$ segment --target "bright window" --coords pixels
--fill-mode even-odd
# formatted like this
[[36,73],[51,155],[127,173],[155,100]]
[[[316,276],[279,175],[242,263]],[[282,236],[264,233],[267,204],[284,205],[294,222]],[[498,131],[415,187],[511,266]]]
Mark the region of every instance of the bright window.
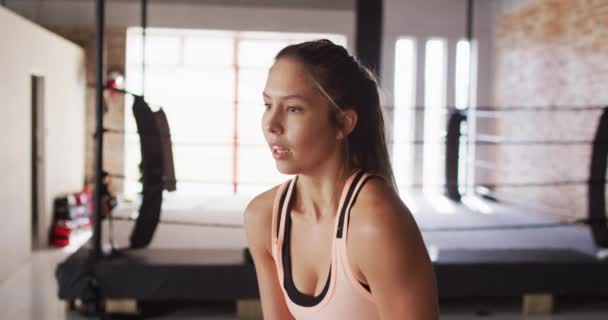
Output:
[[[463,109],[471,106],[470,93],[472,92],[471,87],[471,47],[469,41],[465,40],[461,40],[457,42],[456,53],[455,96],[456,108]],[[459,177],[458,181],[460,194],[464,194],[467,191],[465,186],[467,182],[467,176],[469,172],[467,164],[468,144],[466,137],[468,126],[466,121],[461,128],[461,135],[458,164],[459,169]]]
[[[168,118],[172,136],[175,171],[179,192],[213,195],[242,194],[255,194],[267,189],[288,178],[279,174],[263,138],[260,121],[263,109],[262,92],[268,70],[276,53],[287,44],[322,38],[327,38],[341,45],[346,45],[346,37],[341,35],[323,34],[246,32],[148,28],[146,32],[146,60],[145,79],[142,79],[141,55],[142,51],[141,28],[130,28],[127,32],[126,75],[126,90],[140,94],[145,87],[145,97],[153,110],[162,107]],[[140,147],[131,108],[132,100],[127,96],[125,115],[125,178],[124,190],[126,195],[133,195],[142,189],[139,180]]]
[[415,104],[416,53],[415,40],[411,38],[403,38],[396,42],[395,60],[394,109],[394,128],[392,149],[392,160],[395,178],[399,190],[403,190],[410,186],[413,180],[413,145],[411,141],[413,140],[413,125],[414,113],[412,108]]
[[469,103],[470,77],[470,49],[469,42],[465,40],[461,40],[457,42],[456,53],[456,70],[455,93],[456,107],[462,109],[468,107]]
[[424,159],[423,168],[423,188],[425,192],[439,192],[443,189],[445,166],[443,165],[445,158],[445,144],[443,143],[446,129],[445,122],[446,119],[443,111],[446,104],[446,76],[447,67],[446,42],[442,39],[430,39],[426,42],[425,67],[425,95],[424,140],[423,155]]
[[[427,192],[435,193],[444,191],[445,175],[445,146],[447,94],[448,70],[455,70],[454,79],[455,107],[461,109],[475,105],[476,80],[474,76],[476,68],[476,56],[475,45],[471,46],[467,40],[460,40],[456,45],[455,59],[448,59],[447,40],[434,38],[422,43],[422,48],[417,47],[420,41],[412,37],[404,37],[396,41],[395,61],[394,114],[392,157],[396,181],[401,190],[410,187],[415,180],[415,161],[421,161],[423,189]],[[474,148],[467,145],[466,136],[469,130],[474,130],[469,123],[464,123],[461,132],[461,148],[459,154],[459,182],[461,186],[467,185],[467,181],[473,181],[471,177],[473,170],[468,169],[474,155]],[[422,156],[414,156],[418,150],[414,141],[418,139],[414,133],[417,128],[423,128],[423,138]],[[416,97],[417,84],[423,84],[424,97]],[[424,71],[417,73],[418,67],[419,62],[424,60]],[[417,101],[421,101],[422,108],[413,109]],[[424,123],[414,121],[423,115]],[[448,65],[448,61],[454,61],[455,65]],[[462,187],[461,193],[467,191]]]

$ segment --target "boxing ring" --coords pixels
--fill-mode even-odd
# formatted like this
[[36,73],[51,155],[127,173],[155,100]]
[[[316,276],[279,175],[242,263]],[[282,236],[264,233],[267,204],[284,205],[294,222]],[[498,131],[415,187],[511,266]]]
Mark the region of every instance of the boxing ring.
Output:
[[[432,260],[441,298],[491,296],[519,296],[534,293],[558,295],[608,295],[608,262],[603,255],[608,244],[605,196],[608,123],[608,109],[604,108],[594,141],[590,145],[593,149],[588,184],[588,214],[587,218],[568,219],[520,204],[503,200],[491,190],[491,186],[476,187],[473,195],[461,195],[459,187],[458,156],[462,123],[467,120],[466,112],[452,108],[447,122],[445,187],[440,194],[431,195],[413,191],[401,194],[402,199],[411,210],[419,227]],[[195,198],[168,194],[149,182],[159,180],[146,175],[159,168],[154,165],[144,168],[144,198],[132,203],[121,203],[113,210],[112,221],[101,219],[100,203],[96,200],[96,221],[94,238],[58,266],[56,273],[59,286],[59,298],[68,301],[80,300],[93,306],[96,312],[103,312],[102,302],[112,299],[129,299],[139,301],[233,301],[259,298],[254,266],[248,256],[243,225],[243,211],[250,197]],[[103,132],[101,58],[104,43],[98,42],[97,132]],[[101,244],[110,242],[108,234],[100,232],[111,227],[111,236],[122,248],[131,233],[131,244],[119,250],[105,251]],[[101,155],[103,142],[102,135],[97,135],[97,183],[96,190],[100,190]],[[98,29],[97,39],[103,39],[103,1],[98,1]],[[146,150],[154,149],[155,144],[143,143],[142,159],[148,158]],[[132,239],[136,229],[144,234],[135,246]],[[138,128],[142,139],[147,136]]]
[[[606,295],[608,291],[607,262],[596,257],[602,248],[595,243],[588,225],[561,225],[558,219],[532,213],[528,209],[496,202],[482,198],[464,199],[468,204],[456,202],[445,196],[412,193],[402,196],[415,217],[432,260],[438,283],[440,298],[487,296],[515,296],[533,293],[543,293],[559,295]],[[106,299],[129,299],[149,301],[184,300],[240,300],[258,298],[255,269],[243,253],[246,246],[242,221],[244,198],[235,199],[233,210],[226,210],[225,202],[215,202],[215,211],[213,205],[171,206],[170,200],[163,209],[161,221],[149,248],[123,251],[97,262],[95,268],[99,284]],[[114,231],[117,241],[125,241],[135,222],[129,218],[135,208],[131,205],[116,208]],[[86,245],[64,263],[63,267],[78,271],[90,253],[91,247]],[[83,286],[68,287],[63,284],[60,288],[60,297],[67,300],[78,299]]]
[[[574,296],[608,296],[608,261],[600,255],[605,252],[604,235],[607,226],[597,211],[590,211],[587,219],[559,216],[547,209],[541,210],[504,199],[499,201],[500,195],[479,187],[476,195],[460,195],[458,187],[459,168],[452,164],[461,139],[454,135],[459,131],[454,123],[467,120],[457,111],[448,120],[445,191],[441,194],[427,194],[420,192],[401,193],[401,197],[411,211],[421,231],[436,274],[440,298],[487,297],[519,296],[537,293]],[[104,299],[130,299],[140,301],[235,301],[258,298],[255,270],[247,256],[242,214],[250,198],[241,196],[208,197],[166,194],[161,205],[160,217],[152,237],[145,248],[120,250],[109,254],[92,265],[98,295]],[[87,244],[61,265],[57,273],[60,284],[59,297],[66,300],[81,299],[93,281],[81,272],[91,262],[92,244]],[[142,202],[137,201],[130,203],[121,203],[113,210],[112,233],[119,247],[123,247],[141,214]],[[596,141],[590,170],[589,191],[590,210],[605,211],[605,201],[593,197],[605,193],[605,180],[598,179],[595,170],[606,170],[604,142]],[[608,120],[607,108],[599,121],[596,140],[602,139]],[[103,228],[109,230],[110,220],[103,221]],[[106,234],[103,243],[110,242]]]

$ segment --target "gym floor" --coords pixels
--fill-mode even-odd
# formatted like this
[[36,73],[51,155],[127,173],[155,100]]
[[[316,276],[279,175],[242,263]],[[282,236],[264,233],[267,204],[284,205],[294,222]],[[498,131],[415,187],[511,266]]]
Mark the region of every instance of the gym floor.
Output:
[[[57,298],[57,283],[54,277],[54,272],[57,264],[70,254],[66,250],[54,249],[35,252],[26,264],[4,282],[0,283],[0,308],[3,319],[39,320],[44,319],[52,320],[67,319],[90,319],[80,314],[66,310],[64,302]],[[556,309],[551,316],[523,316],[521,312],[521,301],[517,299],[482,299],[459,301],[441,301],[441,319],[451,320],[481,318],[504,319],[539,319],[548,320],[556,319],[567,320],[572,319],[583,320],[608,319],[608,298],[589,301],[588,299],[574,299],[562,300],[558,297],[556,301]],[[189,319],[228,320],[237,319],[234,306],[230,304],[215,304],[211,305],[184,306],[173,311],[151,318],[158,319]]]

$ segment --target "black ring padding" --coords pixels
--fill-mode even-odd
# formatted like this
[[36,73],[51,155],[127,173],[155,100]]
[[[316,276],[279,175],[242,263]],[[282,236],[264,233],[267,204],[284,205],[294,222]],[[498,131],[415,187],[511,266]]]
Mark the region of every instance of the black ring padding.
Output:
[[[543,187],[566,186],[575,185],[573,186],[583,185],[587,186],[600,184],[607,185],[608,181],[600,179],[596,180],[570,180],[554,181],[532,182],[521,182],[509,183],[487,184],[483,183],[477,184],[463,184],[447,183],[434,185],[437,187],[445,187],[449,185],[452,187],[456,186],[459,187],[484,187],[488,188],[505,187],[513,188],[524,187]],[[180,179],[176,182],[199,183],[229,184],[233,182],[219,182],[200,180]],[[126,179],[125,175],[115,174],[108,174],[109,178]],[[418,183],[414,184],[407,184],[415,187],[422,187],[425,185]],[[252,183],[238,183],[245,185],[249,185]]]
[[109,172],[108,177],[112,178],[125,179],[126,179],[126,176],[119,174],[114,174],[110,173]]
[[428,233],[441,232],[461,232],[484,231],[509,230],[517,230],[536,229],[566,227],[584,225],[588,225],[592,226],[596,225],[599,221],[590,219],[579,219],[572,221],[562,221],[550,223],[522,224],[489,225],[487,226],[473,226],[451,227],[435,227],[427,228],[421,227],[419,231]]
[[[586,145],[584,146],[595,144],[608,144],[608,139],[602,139],[597,141],[593,140],[505,140],[490,139],[477,137],[473,140],[463,142],[464,144],[479,145]],[[447,144],[447,134],[445,138],[429,140],[422,139],[399,141],[388,141],[388,143],[411,144],[417,145],[430,144]]]
[[[239,147],[267,147],[267,144],[263,143],[258,143],[240,142],[239,139],[233,139],[231,138],[224,141],[202,142],[190,141],[180,141],[179,139],[192,138],[192,136],[188,136],[158,135],[148,135],[137,132],[114,129],[104,129],[103,131],[104,133],[120,135],[137,135],[141,138],[146,138],[153,137],[151,138],[162,137],[171,139],[171,144],[175,146],[225,146],[228,144],[232,145],[235,142],[237,142]],[[94,138],[97,135],[93,134]],[[198,139],[199,137],[193,137]]]
[[569,186],[596,185],[601,184],[605,185],[607,181],[593,180],[564,180],[560,181],[551,181],[529,182],[500,183],[494,184],[476,184],[472,185],[466,184],[458,184],[458,186],[465,187],[483,187],[491,189],[495,188],[506,187],[510,188],[531,187],[546,187]]
[[[504,106],[500,107],[494,106],[479,106],[472,108],[467,107],[465,108],[460,108],[453,106],[443,106],[436,108],[434,108],[446,112],[453,110],[457,110],[467,112],[470,110],[486,112],[564,112],[595,111],[601,111],[607,109],[608,107],[598,105],[564,106],[566,105],[559,106]],[[435,107],[419,106],[412,106],[410,107],[400,107],[399,110],[412,111],[428,111]],[[394,110],[396,106],[389,104],[381,106],[383,109]]]
[[[510,140],[488,139],[476,137],[472,143],[467,142],[467,144],[482,145],[589,145],[599,143],[608,144],[608,139],[604,139],[596,141],[592,140]],[[179,139],[184,137],[165,135],[162,137],[174,138],[171,143],[175,145],[204,146],[213,146],[230,144],[235,142],[235,139],[230,139],[226,141],[211,142],[179,141]],[[428,142],[423,139],[410,140],[399,142],[402,143],[421,145],[430,143],[443,144],[449,143],[447,137],[442,139],[438,139]],[[136,132],[128,132],[124,130],[104,128],[103,133],[126,135],[136,135],[148,137],[150,136]],[[238,146],[257,147],[266,147],[266,144],[262,143],[242,143],[237,140]],[[451,110],[454,112],[464,114],[463,110]],[[388,141],[388,143],[396,143],[393,141]],[[94,138],[97,134],[93,134]]]
[[141,132],[128,132],[124,130],[116,129],[104,128],[103,131],[104,133],[119,134],[125,135],[127,134],[134,135],[138,135],[141,137],[166,137],[171,138],[171,135],[165,135],[157,134],[159,135],[151,134],[145,134]]
[[[420,231],[429,232],[442,232],[465,231],[480,231],[522,229],[530,229],[549,228],[570,226],[583,225],[597,225],[603,221],[600,219],[586,219],[577,219],[573,221],[563,221],[551,223],[521,224],[494,225],[484,226],[472,226],[450,227],[436,227],[426,228],[422,227]],[[174,225],[200,227],[223,228],[232,229],[244,229],[243,225],[224,223],[211,223],[192,221],[183,221],[163,219],[159,221],[159,225]],[[119,221],[128,221],[132,222],[137,220],[135,218],[127,217],[113,217],[114,220]]]
[[[482,187],[491,189],[501,187],[515,188],[526,187],[546,187],[569,186],[574,186],[593,185],[602,184],[606,185],[608,182],[604,181],[576,180],[572,180],[570,181],[555,181],[533,182],[500,183],[498,184],[488,184],[484,183],[478,184],[450,184],[451,186],[466,187]],[[423,187],[426,185],[419,183],[413,184],[406,184],[410,186],[418,188]],[[436,188],[446,187],[447,183],[431,185],[431,187],[438,187]]]
[[459,165],[459,156],[461,132],[461,124],[467,120],[467,118],[463,111],[459,110],[452,110],[448,119],[447,127],[446,144],[445,169],[445,177],[446,185],[445,192],[447,197],[455,201],[461,201],[461,195],[458,189]]
[[[217,228],[238,229],[242,229],[245,227],[241,224],[219,223],[204,222],[192,221],[184,221],[165,219],[160,219],[158,222],[159,225],[173,225],[184,226],[207,227]],[[135,222],[138,218],[128,217],[116,216],[112,216],[112,219],[116,221],[124,221]]]
[[103,128],[103,132],[106,133],[124,134],[127,132],[125,130],[117,129],[107,128]]
[[[601,143],[594,143],[593,145],[591,162],[590,167],[590,177],[588,187],[588,215],[589,219],[595,219],[600,221],[599,223],[592,225],[591,229],[593,238],[597,245],[604,247],[608,247],[608,229],[606,213],[606,201],[605,197],[608,154],[608,145]],[[595,135],[595,141],[599,141],[608,136],[608,108],[606,108],[601,116]]]
[[495,139],[497,140],[476,137],[473,144],[478,145],[558,145],[562,146],[567,145],[590,145],[598,143],[603,144],[608,144],[608,140],[605,139],[597,141],[591,140],[503,140]]
[[[597,141],[587,140],[510,140],[494,141],[489,139],[477,138],[473,141],[469,142],[465,142],[465,144],[478,145],[488,145],[492,146],[507,145],[586,145],[584,146],[595,144],[608,144],[608,140],[601,140]],[[412,140],[400,142],[400,143],[404,143],[418,145],[431,144],[429,143],[440,144],[448,144],[447,139],[438,139],[428,142],[423,139]],[[391,141],[390,143],[395,143]]]
[[591,111],[599,111],[608,109],[606,106],[594,105],[587,105],[585,106],[507,106],[501,107],[483,106],[475,107],[474,110],[479,111],[511,112],[512,111],[535,112],[568,112]]
[[[197,179],[177,179],[176,182],[181,183],[209,184],[222,185],[228,184],[232,185],[234,181],[216,181]],[[127,177],[121,174],[108,174],[108,177],[123,180],[135,181],[142,182],[142,179],[131,178],[127,178]],[[252,186],[250,185],[258,186],[261,184],[276,184],[276,181],[262,181],[261,183],[249,182],[238,182],[239,185],[243,185]]]

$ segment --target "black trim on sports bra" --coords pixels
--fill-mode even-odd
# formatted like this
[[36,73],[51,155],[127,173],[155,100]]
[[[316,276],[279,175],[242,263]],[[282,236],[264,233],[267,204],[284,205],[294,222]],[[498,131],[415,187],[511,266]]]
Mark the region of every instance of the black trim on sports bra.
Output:
[[[296,186],[294,181],[294,184],[292,192],[288,202],[285,217],[284,238],[282,248],[282,255],[284,275],[284,287],[289,297],[295,304],[306,307],[312,307],[320,303],[324,298],[328,292],[332,273],[332,266],[330,263],[330,268],[325,285],[321,293],[317,296],[311,296],[303,293],[298,290],[293,281],[291,257],[291,215],[290,215],[294,200]],[[346,195],[341,209],[336,236],[341,239],[343,235],[343,226],[346,213],[348,209],[348,205],[356,187],[360,180],[363,176],[365,172],[359,171],[353,180]],[[286,196],[288,192],[289,185],[281,196],[279,207],[277,233],[278,238],[282,215],[282,209],[285,204]],[[369,285],[358,281],[368,292],[371,292]],[[376,176],[368,176],[363,183],[364,185],[370,178]],[[359,192],[353,195],[356,197]]]
[[342,206],[339,219],[339,223],[337,232],[337,236],[338,238],[342,238],[343,234],[343,228],[345,215],[348,209],[349,209],[348,206],[350,202],[350,198],[351,198],[355,188],[359,181],[365,173],[363,171],[359,171],[353,181],[349,188],[348,192],[345,198],[345,202],[342,205]]
[[332,272],[331,265],[325,285],[321,293],[317,296],[312,296],[302,293],[296,288],[292,275],[291,252],[290,244],[291,240],[291,217],[290,213],[293,205],[293,195],[295,192],[295,184],[288,204],[285,219],[285,231],[282,252],[284,272],[284,287],[290,299],[296,304],[306,307],[311,307],[320,303],[326,295],[328,291]]
[[[380,176],[376,175],[368,175],[364,181],[363,181],[361,186],[355,195],[352,201],[353,205],[355,203],[360,192],[368,181],[374,178],[378,178],[382,180],[386,180]],[[351,216],[349,213],[348,220],[348,225],[350,225],[350,220]]]
[[279,202],[277,218],[277,226],[276,231],[277,229],[277,233],[276,235],[278,240],[280,233],[280,228],[282,216],[282,211],[286,196],[288,192],[289,188],[289,184],[287,184],[282,194]]
[[[360,192],[363,188],[367,182],[373,178],[379,178],[383,180],[384,180],[381,176],[375,175],[368,175],[362,183],[361,181],[361,186],[353,196],[354,197],[352,201],[353,205],[355,203],[358,196]],[[342,236],[343,217],[342,215],[341,220],[339,227],[339,232],[338,234],[341,239]],[[360,281],[358,281],[367,291],[371,293],[371,289],[369,285],[364,283]],[[359,181],[361,176],[357,176],[353,182],[353,185],[356,185]],[[349,213],[348,218],[349,225],[350,225],[350,220],[351,216]],[[345,215],[346,211],[343,207],[343,212],[340,213]],[[346,209],[350,210],[350,207]]]

